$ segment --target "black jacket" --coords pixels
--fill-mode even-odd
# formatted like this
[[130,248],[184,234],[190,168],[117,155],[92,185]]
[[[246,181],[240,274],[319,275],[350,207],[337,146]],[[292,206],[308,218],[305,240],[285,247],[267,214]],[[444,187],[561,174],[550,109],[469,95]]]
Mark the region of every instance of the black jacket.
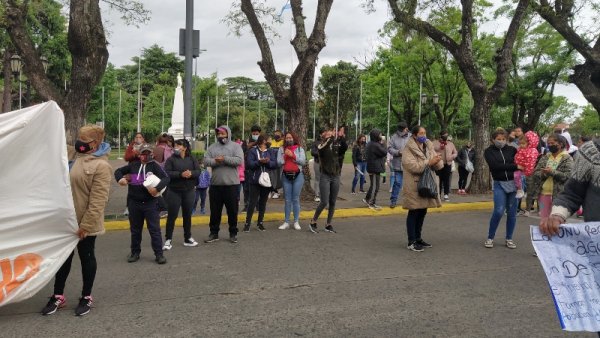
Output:
[[381,133],[378,129],[373,129],[370,134],[371,141],[367,145],[367,172],[371,174],[380,174],[385,172],[385,162],[387,154],[387,150],[385,146],[381,143]]
[[514,173],[517,169],[517,165],[514,163],[514,159],[517,149],[507,145],[500,149],[494,145],[490,145],[484,152],[485,159],[490,169],[492,176],[495,181],[508,181],[514,179]]
[[318,146],[318,154],[321,172],[328,175],[337,176],[341,175],[341,164],[343,161],[345,153],[347,149],[347,145],[344,139],[338,139],[336,140],[332,137],[328,139],[321,142]]
[[475,161],[475,153],[474,148],[469,149],[465,147],[463,147],[458,153],[457,158],[456,156],[456,161],[460,167],[465,167],[467,163],[467,157],[474,165]]
[[310,153],[311,151],[311,156],[312,156],[315,163],[319,163],[319,155],[318,146],[320,143],[316,141],[312,144],[311,148]]
[[[196,159],[192,156],[182,158],[178,155],[173,155],[165,162],[165,170],[171,180],[168,189],[181,191],[193,189],[196,187],[197,180],[201,173],[201,169]],[[193,175],[189,178],[185,178],[181,177],[181,173],[187,170],[190,170]]]
[[[247,172],[245,179],[245,182],[249,184],[258,184],[259,178],[263,171],[267,172],[270,170],[277,168],[277,154],[273,155],[272,148],[264,151],[260,151],[257,147],[253,147],[248,150],[247,155],[247,162],[248,164],[246,168]],[[269,158],[269,161],[267,163],[263,163],[258,160],[261,158]]]
[[127,198],[139,202],[147,202],[153,200],[154,198],[143,185],[145,178],[150,172],[162,180],[160,182],[155,188],[159,191],[161,190],[169,184],[170,179],[157,162],[151,161],[144,165],[139,161],[132,161],[127,165],[115,170],[114,175],[117,181],[121,180],[126,175],[130,175]]
[[355,144],[352,150],[352,160],[354,167],[356,167],[358,162],[366,162],[367,158],[366,149],[366,145],[356,143],[358,144]]

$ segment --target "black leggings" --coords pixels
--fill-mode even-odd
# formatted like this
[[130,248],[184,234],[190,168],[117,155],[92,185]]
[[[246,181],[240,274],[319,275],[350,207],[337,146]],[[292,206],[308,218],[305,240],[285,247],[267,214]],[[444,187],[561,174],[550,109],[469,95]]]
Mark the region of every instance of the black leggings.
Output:
[[172,240],[173,233],[175,225],[175,221],[178,216],[181,207],[182,215],[184,234],[184,239],[187,240],[191,237],[191,223],[192,211],[194,206],[195,196],[195,190],[193,189],[180,191],[178,190],[173,190],[169,191],[166,198],[168,206],[168,215],[166,225],[166,240]]
[[427,213],[427,208],[422,209],[413,209],[408,211],[407,219],[406,223],[407,227],[407,232],[409,245],[414,242],[422,239],[422,229],[425,217]]
[[452,173],[452,166],[448,164],[445,164],[443,168],[437,171],[436,172],[436,173],[439,177],[440,195],[446,195],[450,193],[450,184]]
[[257,184],[252,184],[248,183],[249,187],[249,202],[246,213],[246,224],[251,224],[252,217],[255,209],[258,204],[258,219],[257,223],[262,223],[263,221],[269,194],[272,190],[272,187],[264,187]]
[[[80,257],[83,281],[82,297],[89,296],[91,295],[93,285],[95,278],[97,268],[97,264],[95,256],[95,244],[96,236],[88,236],[77,243],[77,249],[79,257]],[[63,295],[66,282],[70,272],[74,251],[73,251],[57,272],[55,277],[54,292],[55,295]]]
[[462,166],[458,166],[459,179],[458,184],[458,189],[463,190],[467,189],[466,188],[467,183],[469,174],[470,174],[468,170],[464,169],[466,168]]

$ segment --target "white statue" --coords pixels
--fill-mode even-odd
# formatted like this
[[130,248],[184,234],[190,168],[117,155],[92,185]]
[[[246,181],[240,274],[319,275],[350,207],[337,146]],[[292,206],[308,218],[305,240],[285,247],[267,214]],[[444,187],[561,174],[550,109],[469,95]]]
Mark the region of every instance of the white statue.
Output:
[[182,79],[180,73],[178,73],[177,78],[177,87],[180,88],[182,87]]

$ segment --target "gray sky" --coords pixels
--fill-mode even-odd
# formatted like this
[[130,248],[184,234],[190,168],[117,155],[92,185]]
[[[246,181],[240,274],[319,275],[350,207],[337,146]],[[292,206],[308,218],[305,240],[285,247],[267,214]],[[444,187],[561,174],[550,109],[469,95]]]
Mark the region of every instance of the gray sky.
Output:
[[[235,76],[244,76],[259,80],[265,80],[256,62],[260,59],[260,51],[253,36],[248,29],[242,37],[237,37],[231,34],[229,28],[221,21],[228,13],[233,0],[214,0],[212,1],[195,1],[194,16],[194,28],[201,31],[201,48],[207,49],[198,59],[198,76],[205,77],[217,71],[220,79]],[[131,58],[139,54],[141,50],[155,43],[162,47],[168,52],[178,53],[178,39],[179,29],[185,27],[185,0],[143,0],[144,6],[151,11],[151,20],[146,24],[139,27],[125,25],[120,19],[119,13],[107,11],[105,21],[109,21],[107,28],[109,35],[109,61],[117,66],[131,64]],[[319,65],[334,64],[341,60],[352,62],[370,57],[381,42],[377,32],[389,18],[387,6],[384,1],[376,1],[377,11],[367,16],[360,6],[361,0],[339,0],[334,2],[326,27],[327,45],[320,54]],[[297,62],[289,43],[292,28],[290,15],[292,11],[288,10],[283,13],[284,23],[276,27],[281,37],[275,39],[271,47],[277,71],[288,75]],[[588,103],[574,85],[557,87],[557,94],[567,96],[572,102],[582,105]],[[307,22],[306,26],[310,33],[314,19],[317,0],[305,1],[304,10]],[[269,0],[268,3],[279,9],[285,4],[286,0]]]

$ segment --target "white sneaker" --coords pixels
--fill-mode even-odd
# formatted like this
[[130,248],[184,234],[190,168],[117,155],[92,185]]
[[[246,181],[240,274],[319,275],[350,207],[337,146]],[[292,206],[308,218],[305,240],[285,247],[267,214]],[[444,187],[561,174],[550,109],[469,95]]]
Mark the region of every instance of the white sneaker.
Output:
[[493,248],[493,239],[488,239],[484,242],[484,246],[487,248]]
[[164,244],[162,249],[165,250],[171,250],[172,248],[172,240],[168,239],[169,240],[166,240]]
[[301,230],[301,227],[299,223],[297,222],[295,222],[293,226],[295,230]]
[[277,228],[281,230],[285,230],[289,229],[290,226],[289,223],[285,222],[280,226]]
[[449,197],[446,193],[446,196],[445,194],[443,198],[444,200],[445,201],[449,201]]
[[316,196],[314,199],[315,202],[320,202],[321,201],[320,197]]
[[525,195],[524,191],[521,189],[519,189],[518,191],[517,189],[516,196],[514,196],[518,199],[522,199]]
[[392,193],[393,189],[391,187],[389,190],[389,193]]
[[274,194],[273,192],[272,199],[279,199],[280,195],[279,194],[275,192]]
[[194,240],[194,239],[190,237],[189,239],[184,241],[183,245],[187,247],[194,247],[198,245],[198,242]]
[[517,246],[516,245],[513,241],[514,240],[506,240],[506,246],[511,249],[516,249]]

